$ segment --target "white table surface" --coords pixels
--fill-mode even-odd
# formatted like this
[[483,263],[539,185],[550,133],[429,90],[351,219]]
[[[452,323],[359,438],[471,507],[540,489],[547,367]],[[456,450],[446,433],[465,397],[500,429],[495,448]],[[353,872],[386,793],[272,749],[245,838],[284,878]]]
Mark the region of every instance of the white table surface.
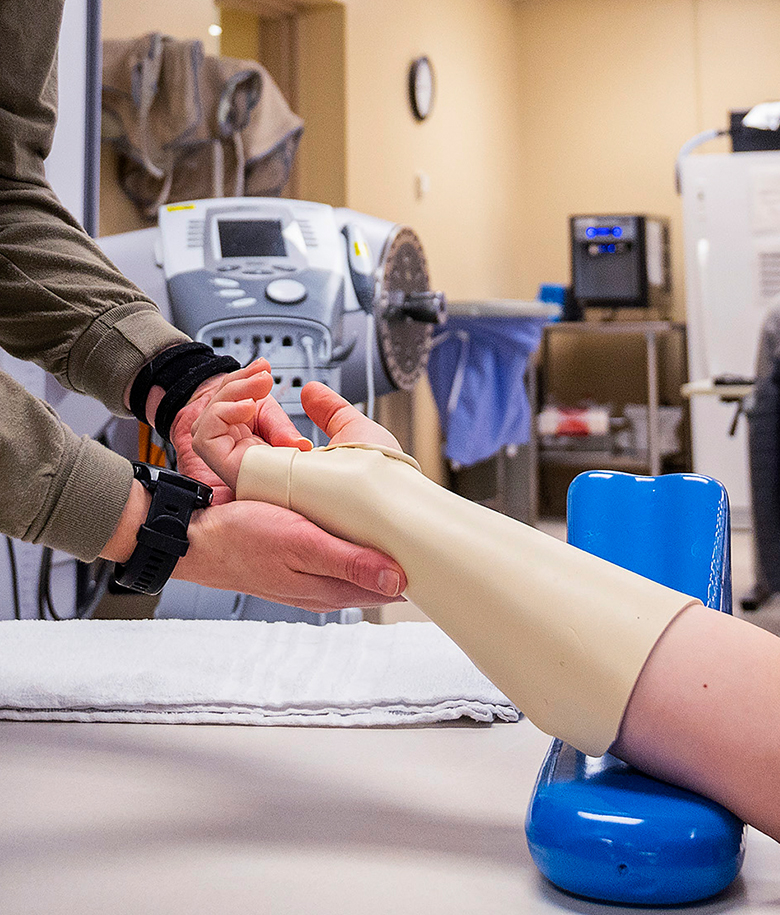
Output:
[[[538,875],[527,850],[523,826],[526,804],[549,739],[525,720],[519,724],[471,725],[369,730],[0,722],[0,909],[3,915],[142,915],[252,915],[258,913],[330,915],[546,913],[620,913],[623,909],[584,901],[559,892]],[[691,909],[697,913],[780,911],[780,846],[751,830],[744,872],[726,893]]]

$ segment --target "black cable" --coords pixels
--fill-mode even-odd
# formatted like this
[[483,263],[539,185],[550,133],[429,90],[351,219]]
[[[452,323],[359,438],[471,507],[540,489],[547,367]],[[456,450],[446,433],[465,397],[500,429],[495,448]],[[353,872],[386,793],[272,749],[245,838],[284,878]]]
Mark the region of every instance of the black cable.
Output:
[[47,610],[51,619],[61,622],[64,618],[58,614],[54,606],[51,594],[51,573],[53,550],[49,547],[43,547],[38,583],[38,608],[39,618],[43,620],[47,619]]
[[[113,563],[103,559],[98,559],[92,564],[77,562],[77,573],[76,605],[75,618],[80,619],[90,619],[107,589],[113,567]],[[89,572],[94,572],[93,578]]]
[[12,538],[6,536],[6,540],[8,552],[12,588],[14,611],[14,618],[21,621],[21,605],[17,564],[14,544]]

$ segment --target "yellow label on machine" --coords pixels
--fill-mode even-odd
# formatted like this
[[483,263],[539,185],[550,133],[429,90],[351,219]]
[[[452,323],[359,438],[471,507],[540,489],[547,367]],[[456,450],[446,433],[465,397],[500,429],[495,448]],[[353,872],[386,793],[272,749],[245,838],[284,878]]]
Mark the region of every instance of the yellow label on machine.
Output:
[[166,207],[166,211],[171,212],[181,210],[187,210],[196,208],[194,204],[181,204],[179,205],[170,205]]

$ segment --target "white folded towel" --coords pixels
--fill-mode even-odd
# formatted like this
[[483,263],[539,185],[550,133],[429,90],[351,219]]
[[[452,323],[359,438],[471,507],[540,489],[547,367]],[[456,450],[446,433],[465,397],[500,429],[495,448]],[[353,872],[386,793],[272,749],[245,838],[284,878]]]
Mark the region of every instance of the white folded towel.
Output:
[[520,714],[504,695],[483,676],[455,644],[433,623],[368,624],[312,626],[304,623],[186,620],[110,621],[0,621],[0,719],[122,722],[215,723],[270,725],[361,726],[427,724],[466,716],[478,721],[517,721]]

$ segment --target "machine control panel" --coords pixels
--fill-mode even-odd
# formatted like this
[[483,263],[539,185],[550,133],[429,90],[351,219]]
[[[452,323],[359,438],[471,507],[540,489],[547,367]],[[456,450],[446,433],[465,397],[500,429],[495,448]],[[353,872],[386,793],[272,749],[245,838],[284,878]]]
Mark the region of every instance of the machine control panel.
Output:
[[296,280],[290,279],[276,279],[269,283],[266,289],[266,295],[269,300],[281,304],[293,305],[303,301],[307,294],[307,290],[305,286]]
[[345,243],[331,207],[314,203],[265,198],[230,198],[173,204],[160,209],[162,259],[174,321],[195,339],[208,343],[218,352],[232,355],[244,364],[262,355],[272,364],[276,383],[274,394],[292,414],[300,411],[300,388],[312,378],[339,387],[340,363],[333,358],[341,343],[344,311],[353,305],[345,299]]

